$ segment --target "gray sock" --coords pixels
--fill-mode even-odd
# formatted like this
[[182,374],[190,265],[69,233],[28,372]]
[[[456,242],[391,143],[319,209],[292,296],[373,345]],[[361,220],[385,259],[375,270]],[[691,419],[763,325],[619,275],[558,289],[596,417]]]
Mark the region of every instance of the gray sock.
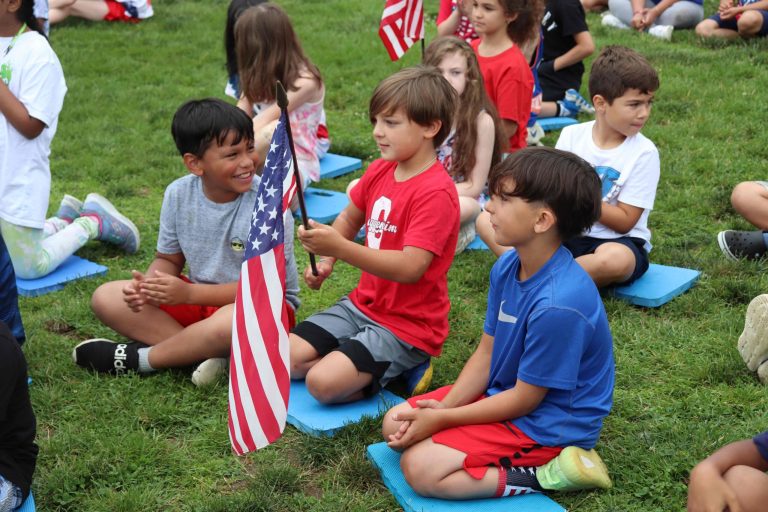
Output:
[[138,349],[138,373],[151,373],[157,370],[151,366],[148,359],[149,353],[152,347],[147,347]]

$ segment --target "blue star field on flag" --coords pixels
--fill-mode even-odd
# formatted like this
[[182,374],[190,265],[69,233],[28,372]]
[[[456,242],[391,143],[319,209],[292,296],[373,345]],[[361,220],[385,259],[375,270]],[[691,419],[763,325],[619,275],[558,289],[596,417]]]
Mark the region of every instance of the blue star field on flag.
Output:
[[252,222],[245,254],[245,259],[262,254],[283,243],[283,236],[284,230],[282,213],[283,209],[283,181],[286,172],[291,172],[292,155],[290,149],[285,128],[281,125],[285,121],[281,118],[275,130],[274,136],[265,163],[261,180],[257,193],[257,200],[252,216]]

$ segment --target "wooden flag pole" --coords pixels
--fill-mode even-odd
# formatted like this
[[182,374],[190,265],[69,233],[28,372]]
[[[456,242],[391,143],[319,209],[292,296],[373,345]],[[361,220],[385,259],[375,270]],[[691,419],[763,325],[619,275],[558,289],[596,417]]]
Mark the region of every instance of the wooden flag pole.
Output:
[[[299,171],[292,133],[291,126],[287,109],[288,105],[287,93],[279,79],[276,83],[276,98],[277,104],[281,110],[285,115],[287,125],[286,130],[293,161],[294,173],[297,189],[297,194],[302,222],[305,230],[309,230],[308,217],[304,198],[303,187],[303,179]],[[318,276],[318,274],[315,257],[314,253],[308,253],[313,276]]]

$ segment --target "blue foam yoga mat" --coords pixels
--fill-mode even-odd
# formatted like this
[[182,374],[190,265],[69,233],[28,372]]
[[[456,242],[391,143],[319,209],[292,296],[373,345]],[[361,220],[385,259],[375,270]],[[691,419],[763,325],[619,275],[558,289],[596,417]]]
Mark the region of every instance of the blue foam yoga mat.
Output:
[[67,282],[86,277],[91,277],[101,275],[107,272],[107,267],[73,255],[63,262],[56,270],[49,274],[40,278],[31,280],[23,279],[17,277],[16,282],[19,294],[24,296],[31,297],[42,295],[62,289]]
[[[329,223],[333,221],[349,203],[349,200],[345,193],[315,188],[309,187],[304,192],[304,196],[308,217],[322,223]],[[300,214],[298,209],[296,213],[297,218]]]
[[531,494],[512,497],[454,501],[431,498],[426,498],[417,494],[406,481],[400,467],[400,454],[389,447],[383,442],[367,446],[367,456],[380,473],[383,481],[405,512],[496,512],[566,512],[565,508],[543,494]]
[[699,271],[690,269],[654,264],[650,264],[648,271],[638,280],[627,286],[620,286],[607,290],[607,293],[636,305],[646,307],[658,307],[670,301],[677,296],[683,293],[692,287],[700,275]]
[[320,178],[335,178],[362,168],[362,163],[361,159],[347,156],[330,153],[327,153],[320,161]]
[[28,497],[21,506],[16,512],[35,512],[36,508],[34,499],[31,491]]
[[537,121],[542,128],[545,132],[559,130],[563,128],[574,124],[578,124],[578,121],[576,119],[568,117],[551,117],[547,118],[538,118]]
[[348,424],[357,422],[364,416],[376,417],[390,408],[404,401],[403,399],[386,390],[366,399],[346,404],[324,405],[319,403],[311,396],[306,388],[304,381],[291,381],[287,422],[299,430],[313,436],[332,436],[339,429]]
[[488,246],[485,243],[478,234],[473,240],[466,248],[465,250],[489,250]]

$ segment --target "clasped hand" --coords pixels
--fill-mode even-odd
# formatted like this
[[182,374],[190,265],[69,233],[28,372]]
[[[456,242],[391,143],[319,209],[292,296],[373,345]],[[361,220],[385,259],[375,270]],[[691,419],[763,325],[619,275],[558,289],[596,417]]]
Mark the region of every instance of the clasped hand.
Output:
[[132,274],[133,279],[123,288],[123,298],[129,308],[135,312],[141,311],[146,303],[156,306],[162,304],[171,305],[189,303],[190,284],[176,276],[155,270],[153,277],[148,277],[133,269]]
[[637,30],[642,31],[650,28],[658,17],[658,15],[654,9],[645,8],[640,11],[634,14],[631,22],[631,26]]
[[442,402],[432,399],[416,401],[417,408],[399,412],[394,416],[393,420],[402,422],[398,430],[389,436],[388,446],[397,450],[403,450],[429,437],[445,428],[442,414],[440,410],[446,409]]

